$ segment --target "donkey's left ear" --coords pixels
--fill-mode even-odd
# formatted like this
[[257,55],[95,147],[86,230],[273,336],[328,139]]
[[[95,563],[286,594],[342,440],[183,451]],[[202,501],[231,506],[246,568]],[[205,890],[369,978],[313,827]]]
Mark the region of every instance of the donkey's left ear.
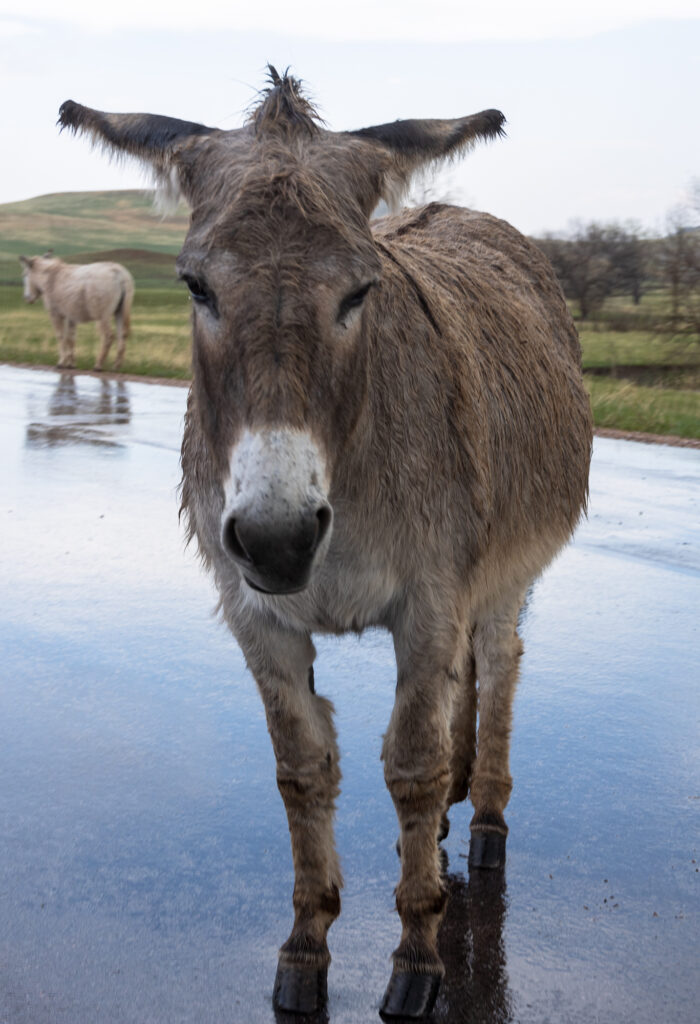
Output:
[[466,117],[446,120],[432,119],[399,120],[386,124],[361,129],[347,133],[352,136],[374,142],[383,147],[390,157],[389,163],[384,173],[383,197],[391,204],[409,187],[412,175],[421,168],[462,155],[480,141],[486,141],[504,136],[505,117],[499,110],[490,109]]
[[192,140],[214,134],[219,130],[204,125],[159,115],[139,113],[132,114],[116,113],[107,113],[89,108],[69,100],[61,105],[57,122],[61,129],[67,128],[87,135],[96,145],[101,145],[113,155],[130,155],[140,160],[152,170],[158,184],[166,189],[173,189],[172,171],[176,170],[177,156]]

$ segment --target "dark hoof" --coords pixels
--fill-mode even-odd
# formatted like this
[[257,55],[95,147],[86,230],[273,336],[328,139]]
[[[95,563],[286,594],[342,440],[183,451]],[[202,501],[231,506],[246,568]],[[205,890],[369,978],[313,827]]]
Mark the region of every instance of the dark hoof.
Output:
[[290,1013],[313,1014],[325,1007],[327,1000],[327,969],[306,968],[278,965],[273,992],[273,1004],[276,1009]]
[[480,831],[475,829],[471,831],[468,865],[472,868],[494,869],[504,867],[506,862],[506,836],[500,833],[492,831]]
[[433,1009],[441,982],[441,975],[435,975],[393,971],[380,1010],[381,1019],[404,1018],[420,1019],[428,1016]]

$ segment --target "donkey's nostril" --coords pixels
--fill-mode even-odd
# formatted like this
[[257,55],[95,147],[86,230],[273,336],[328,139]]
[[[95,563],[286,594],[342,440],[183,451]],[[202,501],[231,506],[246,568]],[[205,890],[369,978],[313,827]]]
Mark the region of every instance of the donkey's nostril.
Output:
[[318,529],[314,547],[314,550],[319,546],[330,527],[332,522],[332,511],[330,505],[324,504],[317,510],[316,515],[318,522]]
[[223,544],[228,553],[235,558],[243,561],[252,562],[251,558],[241,541],[236,528],[236,519],[230,516],[225,523],[222,532],[222,538]]

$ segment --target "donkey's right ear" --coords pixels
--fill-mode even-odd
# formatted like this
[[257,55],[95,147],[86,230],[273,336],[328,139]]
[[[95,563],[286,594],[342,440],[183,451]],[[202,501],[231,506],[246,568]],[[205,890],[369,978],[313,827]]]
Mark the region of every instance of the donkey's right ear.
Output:
[[151,169],[159,186],[169,190],[173,187],[173,171],[177,170],[177,156],[192,140],[214,134],[219,130],[201,124],[159,115],[140,113],[131,114],[117,113],[107,113],[89,108],[69,100],[61,105],[57,122],[61,129],[70,128],[73,132],[87,135],[93,143],[106,149],[110,154],[115,156],[128,155],[135,157]]
[[33,258],[28,258],[20,254],[19,259],[22,266],[27,268],[31,268],[34,262]]

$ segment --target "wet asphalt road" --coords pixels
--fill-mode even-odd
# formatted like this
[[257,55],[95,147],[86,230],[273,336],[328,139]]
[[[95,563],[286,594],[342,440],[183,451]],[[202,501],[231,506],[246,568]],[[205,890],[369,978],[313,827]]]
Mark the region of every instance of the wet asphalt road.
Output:
[[[276,952],[291,926],[292,869],[287,829],[261,704],[234,641],[210,614],[216,599],[177,523],[178,448],[186,393],[183,389],[0,367],[0,1024],[269,1024]],[[505,876],[467,877],[468,807],[455,808],[446,847],[450,902],[441,940],[447,975],[434,1016],[435,1022],[606,1022],[694,1022],[700,1019],[700,686],[700,452],[600,439],[595,444],[590,518],[531,594],[521,627],[526,650],[515,711],[508,861]],[[388,636],[371,632],[361,639],[319,640],[315,685],[336,703],[344,776],[336,831],[346,879],[342,915],[330,932],[329,1019],[334,1024],[374,1022],[400,931],[391,893],[398,877],[393,806],[384,787],[378,751],[392,705],[394,661]]]

